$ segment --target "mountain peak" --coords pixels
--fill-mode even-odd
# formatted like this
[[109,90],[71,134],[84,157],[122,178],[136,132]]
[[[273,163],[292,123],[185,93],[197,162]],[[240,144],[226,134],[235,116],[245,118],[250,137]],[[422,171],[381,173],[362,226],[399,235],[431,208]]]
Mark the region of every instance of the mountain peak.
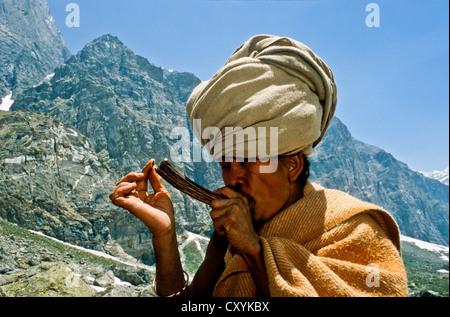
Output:
[[103,45],[107,44],[112,45],[116,45],[120,47],[126,47],[123,43],[118,37],[110,34],[106,34],[99,37],[94,40],[89,44],[88,45]]
[[66,46],[62,35],[56,26],[53,18],[49,12],[49,8],[45,0],[1,0],[0,5],[0,46],[2,50],[0,57],[0,99],[12,93],[15,95],[24,89],[39,83],[58,66],[71,56],[70,52]]
[[436,170],[429,172],[419,172],[421,173],[425,176],[429,178],[437,180],[446,185],[449,185],[449,167],[448,167],[441,171]]
[[119,55],[123,54],[126,50],[130,55],[134,55],[130,49],[125,46],[123,42],[119,40],[119,38],[110,34],[106,34],[93,40],[93,41],[87,44],[77,55],[84,55],[85,57],[92,54],[102,56],[109,58],[114,55]]

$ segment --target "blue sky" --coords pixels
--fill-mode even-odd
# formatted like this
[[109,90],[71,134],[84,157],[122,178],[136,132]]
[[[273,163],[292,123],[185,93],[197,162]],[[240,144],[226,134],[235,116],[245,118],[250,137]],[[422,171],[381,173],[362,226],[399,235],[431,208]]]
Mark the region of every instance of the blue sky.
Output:
[[[413,169],[422,171],[441,170],[449,165],[449,2],[445,0],[398,0],[376,1],[350,0],[266,1],[122,0],[47,0],[57,25],[62,32],[69,48],[74,55],[92,40],[107,33],[118,36],[121,41],[136,53],[148,59],[151,63],[179,71],[191,72],[203,80],[207,80],[223,65],[230,54],[250,37],[256,34],[271,34],[291,37],[304,43],[313,49],[333,70],[338,86],[338,105],[336,114],[347,126],[354,137],[364,142],[382,148]],[[80,27],[70,27],[66,26],[66,6],[70,3],[77,3],[80,9]],[[366,6],[370,3],[376,3],[379,8],[380,27],[367,27],[365,18],[372,12],[366,12]]]

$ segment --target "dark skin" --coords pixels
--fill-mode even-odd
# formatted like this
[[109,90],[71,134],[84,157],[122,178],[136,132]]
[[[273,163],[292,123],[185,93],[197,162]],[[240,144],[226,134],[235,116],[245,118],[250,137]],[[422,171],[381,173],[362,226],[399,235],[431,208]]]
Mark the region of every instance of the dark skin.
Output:
[[[246,262],[255,283],[259,296],[270,296],[261,242],[258,232],[260,226],[279,212],[302,197],[302,189],[297,179],[303,168],[303,157],[301,153],[279,158],[277,170],[271,173],[261,173],[260,166],[270,164],[258,161],[254,162],[221,162],[222,174],[225,186],[216,191],[228,198],[211,201],[211,214],[215,229],[208,246],[204,261],[198,270],[188,290],[180,294],[186,296],[211,296],[215,285],[225,267],[224,256],[229,246],[233,252],[239,252]],[[161,178],[154,169],[154,158],[146,164],[141,173],[130,173],[121,180],[110,196],[113,203],[129,211],[143,222],[152,233],[156,262],[156,273],[157,291],[160,296],[166,296],[179,292],[185,284],[176,238],[174,212],[170,195],[164,186]],[[155,193],[148,195],[148,180]]]

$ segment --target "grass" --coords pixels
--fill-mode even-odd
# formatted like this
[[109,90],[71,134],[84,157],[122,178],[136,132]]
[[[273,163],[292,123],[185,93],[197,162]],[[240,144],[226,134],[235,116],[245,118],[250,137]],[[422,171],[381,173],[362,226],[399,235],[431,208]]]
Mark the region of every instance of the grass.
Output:
[[444,269],[448,271],[449,270],[448,261],[442,259],[441,255],[437,254],[437,253],[421,249],[410,244],[402,243],[403,257],[404,262],[407,273],[408,281],[411,291],[416,292],[431,290],[438,293],[442,296],[449,297],[449,273],[439,273],[438,270]]
[[128,267],[127,265],[117,261],[99,256],[59,243],[58,242],[43,236],[37,235],[32,233],[27,230],[16,225],[8,222],[0,218],[0,235],[5,236],[14,236],[17,240],[17,237],[28,241],[33,248],[44,248],[59,254],[61,258],[65,258],[70,257],[72,261],[83,263],[89,263],[96,266],[102,266],[107,267],[113,265],[117,267]]

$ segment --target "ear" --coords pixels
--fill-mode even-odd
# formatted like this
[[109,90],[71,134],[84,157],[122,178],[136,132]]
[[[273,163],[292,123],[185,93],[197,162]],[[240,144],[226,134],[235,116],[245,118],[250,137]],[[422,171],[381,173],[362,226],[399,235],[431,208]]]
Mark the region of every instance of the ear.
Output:
[[301,172],[302,172],[304,164],[303,156],[302,152],[300,152],[293,155],[289,156],[287,160],[288,172],[288,177],[290,182],[292,183],[296,182],[297,179]]

